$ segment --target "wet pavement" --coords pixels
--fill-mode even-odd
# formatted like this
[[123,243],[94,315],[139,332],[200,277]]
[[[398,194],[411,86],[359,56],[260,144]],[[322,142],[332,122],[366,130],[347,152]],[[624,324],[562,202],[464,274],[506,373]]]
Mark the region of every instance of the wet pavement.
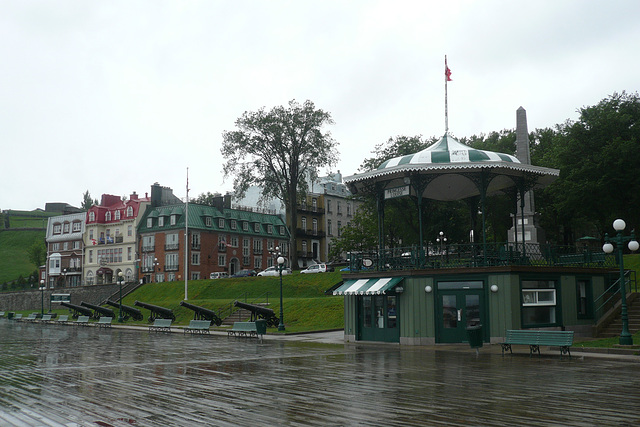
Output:
[[511,425],[640,425],[640,356],[611,356],[574,353],[572,358],[560,357],[560,352],[542,347],[542,357],[529,357],[528,347],[514,347],[514,354],[502,356],[498,345],[481,347],[479,354],[465,346],[402,347],[388,344],[344,344],[341,332],[278,337],[267,335],[263,340],[228,337],[222,334],[202,335],[150,333],[145,329],[84,327],[25,323],[0,319],[0,426],[239,426],[257,425],[320,426]]

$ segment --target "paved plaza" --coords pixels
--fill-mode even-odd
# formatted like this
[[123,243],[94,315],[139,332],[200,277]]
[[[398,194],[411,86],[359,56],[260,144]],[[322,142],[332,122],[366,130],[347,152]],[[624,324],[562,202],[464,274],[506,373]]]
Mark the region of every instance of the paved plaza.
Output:
[[513,425],[640,425],[640,356],[607,356],[575,353],[571,359],[545,347],[542,356],[529,358],[527,347],[514,347],[514,355],[502,356],[498,346],[484,346],[479,352],[460,346],[402,347],[395,345],[343,344],[341,332],[280,337],[266,335],[263,341],[214,334],[210,336],[150,333],[144,329],[83,327],[19,322],[0,319],[1,362],[0,367],[0,426],[295,426],[316,425],[320,426]]

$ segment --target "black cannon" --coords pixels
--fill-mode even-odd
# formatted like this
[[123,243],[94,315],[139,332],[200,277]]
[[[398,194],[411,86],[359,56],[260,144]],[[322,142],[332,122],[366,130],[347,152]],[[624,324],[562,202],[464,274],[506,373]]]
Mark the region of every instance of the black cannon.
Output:
[[267,325],[271,327],[276,327],[279,323],[279,318],[275,314],[273,310],[265,307],[239,302],[241,301],[235,301],[234,304],[236,306],[248,310],[252,313],[251,316],[251,321],[256,321],[258,318],[267,320]]
[[111,309],[92,304],[82,301],[81,302],[81,306],[89,308],[94,310],[95,311],[94,318],[99,318],[103,316],[108,317],[115,318],[115,314],[114,313]]
[[159,319],[170,319],[175,320],[175,316],[171,309],[166,308],[142,302],[136,300],[133,305],[145,308],[151,311],[149,318],[148,317],[149,322],[153,322],[156,318]]
[[[138,309],[127,305],[122,305],[123,316],[122,316],[125,321],[130,317],[137,321],[140,321],[144,319],[142,312]],[[116,308],[120,308],[120,304],[107,299],[106,304]]]
[[208,320],[218,326],[222,325],[222,319],[217,315],[215,311],[209,309],[194,305],[181,301],[180,305],[185,307],[194,311],[194,320]]
[[60,302],[61,305],[67,307],[72,310],[73,310],[72,317],[72,318],[76,319],[81,315],[87,316],[95,318],[94,316],[94,312],[90,309],[85,307],[65,302]]

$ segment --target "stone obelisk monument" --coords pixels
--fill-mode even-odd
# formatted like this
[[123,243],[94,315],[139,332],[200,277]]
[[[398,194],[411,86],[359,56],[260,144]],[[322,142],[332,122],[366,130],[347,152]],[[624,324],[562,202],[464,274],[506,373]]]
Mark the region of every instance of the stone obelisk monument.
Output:
[[[521,213],[521,201],[519,196],[517,201],[518,210],[515,223],[517,227],[512,227],[508,233],[508,239],[510,243],[516,242],[516,230],[517,232],[517,243],[545,243],[546,240],[544,230],[538,226],[537,215],[535,214],[534,195],[533,191],[529,191],[524,194],[524,211]],[[531,164],[526,111],[523,107],[519,107],[516,113],[516,156],[522,164]],[[524,219],[524,236],[522,236],[522,223]]]

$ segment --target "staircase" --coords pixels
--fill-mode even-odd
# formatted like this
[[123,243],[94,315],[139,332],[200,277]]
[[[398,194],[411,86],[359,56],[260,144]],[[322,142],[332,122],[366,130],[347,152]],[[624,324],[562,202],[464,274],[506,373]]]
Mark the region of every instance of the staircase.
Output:
[[232,314],[223,319],[222,324],[225,325],[232,325],[236,322],[241,322],[248,321],[251,316],[251,312],[249,310],[241,309],[236,309]]
[[[640,330],[640,299],[634,298],[628,298],[627,307],[629,332],[632,334]],[[606,327],[602,328],[598,334],[598,338],[606,338],[619,336],[622,330],[622,323],[621,314],[619,311],[613,320]]]

